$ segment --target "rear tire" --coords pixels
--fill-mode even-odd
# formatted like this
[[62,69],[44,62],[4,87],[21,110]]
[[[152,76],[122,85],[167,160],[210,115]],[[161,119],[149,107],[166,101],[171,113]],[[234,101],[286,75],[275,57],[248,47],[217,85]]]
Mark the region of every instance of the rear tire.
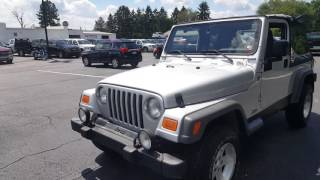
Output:
[[82,60],[85,67],[90,67],[91,66],[91,62],[90,61],[87,57],[83,57]]
[[23,51],[24,50],[19,50],[19,55],[20,57],[24,57],[25,55]]
[[302,128],[306,127],[307,124],[311,113],[313,101],[313,86],[310,84],[305,84],[302,90],[301,96],[299,102],[294,104],[291,104],[287,107],[286,112],[286,117],[288,124],[291,128]]
[[131,65],[133,68],[137,68],[138,67],[138,63],[132,63]]
[[237,176],[239,165],[239,149],[240,147],[239,142],[239,138],[236,132],[231,128],[227,126],[217,126],[204,136],[202,141],[200,150],[196,151],[191,155],[192,157],[189,161],[189,165],[191,169],[188,170],[187,177],[188,178],[200,180],[234,180]]

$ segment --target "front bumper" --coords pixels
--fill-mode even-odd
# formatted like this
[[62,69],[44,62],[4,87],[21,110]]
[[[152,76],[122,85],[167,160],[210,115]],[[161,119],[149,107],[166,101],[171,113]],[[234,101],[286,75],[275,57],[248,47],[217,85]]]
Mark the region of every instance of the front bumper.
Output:
[[13,56],[0,56],[0,62],[3,61],[7,61],[13,58],[11,57]]
[[97,142],[103,146],[112,150],[120,154],[127,160],[133,163],[145,166],[151,169],[156,172],[161,174],[166,177],[173,178],[181,178],[184,176],[186,169],[186,165],[185,161],[166,153],[161,153],[156,151],[148,152],[141,148],[135,148],[133,145],[133,139],[124,135],[119,132],[109,128],[104,127],[102,128],[97,126],[93,127],[84,126],[81,121],[77,118],[71,120],[71,125],[73,130],[81,134],[83,137],[91,140]]

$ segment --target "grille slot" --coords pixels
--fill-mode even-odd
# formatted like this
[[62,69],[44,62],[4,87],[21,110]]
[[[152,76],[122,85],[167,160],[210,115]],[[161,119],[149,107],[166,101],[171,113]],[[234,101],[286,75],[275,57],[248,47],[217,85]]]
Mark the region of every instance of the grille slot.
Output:
[[128,92],[120,89],[108,88],[108,105],[110,113],[109,113],[112,120],[115,121],[139,128],[144,128],[143,115],[142,109],[143,103],[143,97],[141,94],[137,93]]

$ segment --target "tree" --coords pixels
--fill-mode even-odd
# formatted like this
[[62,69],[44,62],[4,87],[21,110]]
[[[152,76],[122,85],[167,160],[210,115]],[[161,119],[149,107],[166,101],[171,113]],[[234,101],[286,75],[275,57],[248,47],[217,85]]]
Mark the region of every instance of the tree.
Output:
[[134,38],[144,38],[144,31],[145,33],[144,19],[143,12],[139,7],[136,12],[134,17],[135,25],[133,26],[134,30],[133,35]]
[[105,26],[105,22],[103,18],[101,17],[100,16],[96,22],[95,20],[95,23],[94,30],[101,31],[106,31]]
[[147,37],[151,37],[153,33],[153,30],[152,25],[153,27],[152,21],[154,17],[153,12],[150,6],[147,6],[144,14],[144,24],[145,28],[144,35]]
[[177,24],[178,22],[178,16],[180,12],[178,8],[176,6],[173,12],[172,11],[171,19],[173,24]]
[[[37,14],[36,14],[39,20],[39,23],[41,27],[49,26],[59,26],[60,24],[60,20],[58,12],[58,10],[55,5],[54,3],[53,3],[49,0],[45,1],[44,0],[42,4],[41,2],[40,8]],[[46,15],[47,22],[45,25],[44,19],[44,15]]]
[[172,21],[170,21],[169,17],[168,19],[168,15],[167,13],[163,7],[162,6],[159,12],[159,16],[160,30],[158,31],[163,32],[164,32],[168,31],[171,27],[172,25]]
[[308,3],[304,1],[296,0],[270,0],[260,5],[257,11],[257,14],[261,15],[270,14],[286,14],[295,17],[302,15],[306,16],[305,17],[303,23],[293,23],[291,26],[291,33],[293,38],[292,41],[293,45],[293,49],[295,49],[295,52],[300,53],[305,52],[307,47],[306,42],[306,33],[313,30],[312,29],[313,21],[314,21],[312,8],[309,3]]
[[313,11],[315,20],[314,18],[314,20],[313,27],[314,31],[319,31],[320,29],[320,0],[312,0],[311,3],[311,4]]
[[178,24],[183,23],[193,22],[197,21],[197,13],[191,9],[187,9],[183,6],[180,11],[177,17],[177,22]]
[[17,20],[21,27],[22,28],[26,27],[25,26],[24,21],[24,12],[22,11],[23,12],[19,12],[17,11],[19,10],[15,9],[13,10],[12,10],[11,14],[12,12],[12,14]]
[[114,16],[110,13],[108,17],[107,22],[105,24],[106,27],[105,28],[107,32],[116,33],[117,31],[117,25],[115,21]]
[[117,11],[114,15],[114,19],[117,25],[117,36],[121,38],[131,38],[132,35],[131,30],[132,32],[132,28],[131,26],[132,22],[130,22],[131,18],[131,13],[128,7],[124,6],[120,6]]
[[210,9],[206,1],[204,1],[199,4],[197,15],[198,19],[199,20],[203,21],[205,20],[209,20],[210,18]]

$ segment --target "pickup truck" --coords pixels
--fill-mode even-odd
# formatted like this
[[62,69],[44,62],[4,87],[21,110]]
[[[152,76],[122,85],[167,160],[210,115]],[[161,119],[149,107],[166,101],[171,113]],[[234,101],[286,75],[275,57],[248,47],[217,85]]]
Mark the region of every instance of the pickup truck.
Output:
[[211,180],[236,180],[239,174],[240,143],[242,139],[253,134],[263,126],[267,116],[282,110],[287,114],[285,118],[290,128],[297,129],[306,127],[312,110],[314,86],[317,76],[313,70],[314,60],[311,54],[301,49],[297,52],[293,42],[297,41],[293,29],[301,20],[287,15],[268,15],[260,16],[233,17],[173,26],[169,37],[165,46],[159,63],[149,66],[121,73],[107,78],[99,82],[95,88],[83,91],[80,100],[78,112],[78,117],[71,120],[72,129],[93,142],[95,146],[108,153],[116,152],[132,163],[145,166],[166,177],[186,179]]

